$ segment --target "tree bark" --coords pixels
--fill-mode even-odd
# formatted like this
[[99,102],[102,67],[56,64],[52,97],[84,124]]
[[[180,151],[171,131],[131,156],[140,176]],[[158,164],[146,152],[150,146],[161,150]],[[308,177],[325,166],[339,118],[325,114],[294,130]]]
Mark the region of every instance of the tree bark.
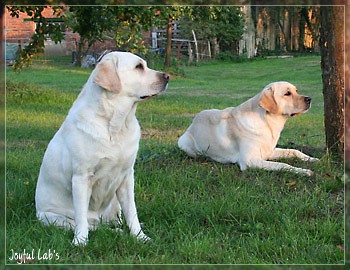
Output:
[[242,37],[241,43],[242,47],[238,49],[241,49],[240,53],[243,53],[245,49],[247,58],[252,58],[255,56],[256,42],[256,34],[254,22],[252,17],[252,13],[251,6],[247,5],[248,6],[244,6],[243,11],[244,12],[246,21],[245,22],[245,30]]
[[344,6],[321,6],[321,27],[320,35],[321,61],[323,85],[324,105],[324,119],[326,135],[326,145],[329,152],[331,155],[342,157],[344,153]]
[[305,24],[307,17],[307,8],[304,6],[303,6],[300,11],[299,14],[300,18],[299,25],[299,34],[300,32],[299,39],[299,50],[300,52],[304,52],[305,51],[304,40],[305,28]]
[[[350,69],[349,65],[350,61],[350,53],[348,50],[346,53],[346,57],[345,76],[346,80],[345,81],[345,92],[346,96],[345,101],[345,110],[349,116],[350,108]],[[349,170],[350,168],[350,117],[346,117],[345,122],[345,160],[348,165]],[[345,37],[346,42],[345,46],[346,48],[350,48],[350,28],[348,27],[347,26],[345,36],[346,34],[346,39]],[[350,6],[349,2],[346,6],[346,25],[349,26],[350,24]]]

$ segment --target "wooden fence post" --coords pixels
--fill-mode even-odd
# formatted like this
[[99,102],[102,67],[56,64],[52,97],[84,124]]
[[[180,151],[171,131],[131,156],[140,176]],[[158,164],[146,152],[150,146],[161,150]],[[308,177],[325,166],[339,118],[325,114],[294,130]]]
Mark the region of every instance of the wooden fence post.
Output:
[[171,53],[172,35],[172,20],[170,17],[168,20],[167,37],[166,57],[165,61],[165,65],[166,67],[170,67],[171,61]]
[[193,54],[191,46],[191,42],[189,40],[188,42],[188,55],[189,57],[188,62],[189,64],[193,62]]
[[211,58],[211,50],[210,41],[208,40],[207,44],[208,42],[208,53],[210,60]]
[[194,39],[195,47],[196,59],[197,64],[199,60],[198,46],[194,30],[192,30],[193,37]]

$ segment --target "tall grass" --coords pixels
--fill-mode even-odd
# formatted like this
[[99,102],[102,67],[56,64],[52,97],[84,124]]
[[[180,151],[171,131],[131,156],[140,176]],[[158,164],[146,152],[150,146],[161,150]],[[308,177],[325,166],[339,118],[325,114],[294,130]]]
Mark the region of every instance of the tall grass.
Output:
[[[39,169],[46,146],[61,124],[74,100],[90,74],[91,70],[73,68],[66,64],[53,61],[38,62],[19,74],[7,69],[6,138],[6,259],[8,264],[17,264],[16,260],[10,260],[12,251],[20,253],[24,250],[45,253],[54,252],[59,255],[59,259],[37,257],[29,263],[42,264],[342,264],[344,260],[344,191],[343,164],[333,160],[326,154],[323,120],[323,102],[320,63],[318,56],[284,59],[255,60],[241,63],[213,62],[194,67],[183,68],[184,77],[173,77],[166,93],[154,99],[139,105],[137,114],[142,130],[142,138],[135,168],[135,188],[137,209],[145,231],[153,240],[148,243],[139,243],[128,234],[128,229],[123,225],[124,232],[117,233],[104,224],[90,234],[90,241],[86,247],[77,247],[70,245],[74,233],[51,226],[43,226],[35,217],[35,188]],[[297,166],[311,169],[316,173],[310,177],[285,172],[272,172],[256,169],[241,172],[236,164],[223,165],[204,158],[192,159],[178,149],[176,145],[178,138],[190,124],[194,115],[203,109],[235,106],[254,95],[270,82],[281,80],[288,81],[296,85],[301,93],[311,96],[313,100],[311,110],[306,114],[288,121],[279,142],[282,147],[294,147],[322,160],[312,164],[296,160],[285,160]]]

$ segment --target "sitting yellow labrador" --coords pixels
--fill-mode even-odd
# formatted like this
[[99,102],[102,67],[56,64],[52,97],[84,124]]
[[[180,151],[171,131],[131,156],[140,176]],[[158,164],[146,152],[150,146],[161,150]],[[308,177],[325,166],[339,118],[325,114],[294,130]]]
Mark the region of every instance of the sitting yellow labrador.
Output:
[[49,144],[45,153],[40,170],[36,190],[36,209],[38,219],[45,223],[74,229],[74,244],[86,244],[88,239],[88,230],[95,228],[100,221],[107,222],[119,219],[122,210],[131,233],[141,239],[148,239],[141,229],[137,214],[134,198],[134,164],[138,149],[140,137],[140,127],[135,115],[137,104],[141,101],[157,95],[166,89],[169,79],[168,75],[148,68],[145,61],[133,54],[122,52],[112,52],[103,57],[92,73],[80,94],[74,103],[62,125]]
[[268,161],[280,158],[297,157],[305,161],[317,161],[318,159],[308,156],[297,150],[276,148],[279,137],[287,119],[299,115],[308,111],[311,105],[311,98],[303,95],[299,95],[295,86],[287,82],[275,82],[268,85],[257,95],[237,107],[232,107],[221,110],[205,110],[196,115],[191,125],[182,136],[178,139],[178,146],[184,151],[193,157],[199,154],[209,157],[214,160],[223,163],[238,163],[241,169],[244,170],[250,167],[262,168],[268,170],[288,170],[297,173],[303,173],[308,175],[312,175],[312,171],[308,169],[297,168],[284,163]]

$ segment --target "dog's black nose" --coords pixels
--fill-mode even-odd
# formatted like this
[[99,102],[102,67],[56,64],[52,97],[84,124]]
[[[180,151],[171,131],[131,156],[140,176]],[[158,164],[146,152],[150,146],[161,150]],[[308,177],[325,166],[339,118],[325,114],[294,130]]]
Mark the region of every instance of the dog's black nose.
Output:
[[170,77],[170,75],[166,73],[163,73],[163,78],[167,81],[169,81]]
[[304,98],[304,99],[306,103],[310,104],[311,102],[311,98],[307,96]]

